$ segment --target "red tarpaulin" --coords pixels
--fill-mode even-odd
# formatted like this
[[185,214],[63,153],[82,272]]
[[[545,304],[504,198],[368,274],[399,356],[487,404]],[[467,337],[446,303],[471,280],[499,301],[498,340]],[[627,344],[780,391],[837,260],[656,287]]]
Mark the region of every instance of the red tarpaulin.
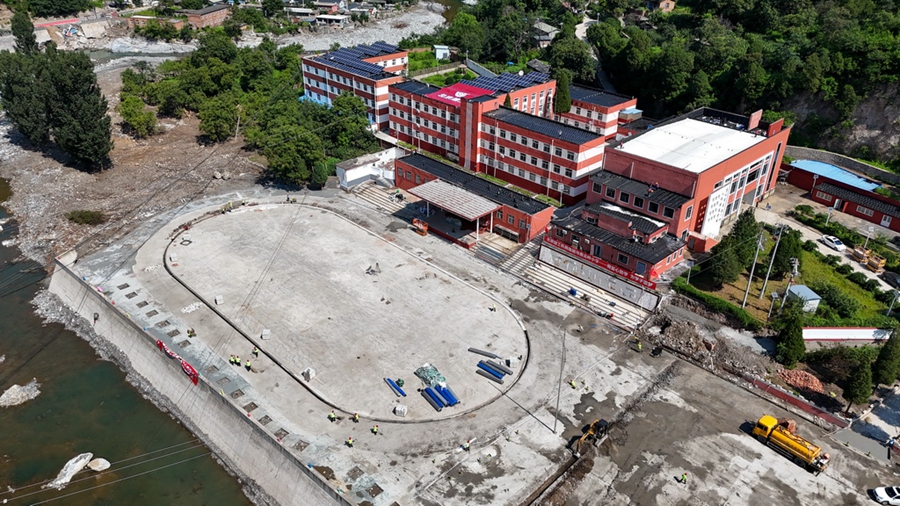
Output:
[[183,370],[190,378],[194,385],[198,385],[199,373],[187,362],[160,340],[157,340],[156,344],[160,350],[161,350],[169,357],[180,361]]
[[459,106],[462,98],[469,100],[476,97],[486,95],[493,93],[492,91],[476,87],[461,83],[458,83],[444,88],[438,91],[425,95],[428,97],[445,103],[454,106]]

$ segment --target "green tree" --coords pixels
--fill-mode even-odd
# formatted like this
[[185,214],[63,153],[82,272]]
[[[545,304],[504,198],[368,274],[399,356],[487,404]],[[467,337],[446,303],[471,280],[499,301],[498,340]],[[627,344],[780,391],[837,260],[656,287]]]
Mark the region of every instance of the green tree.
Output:
[[569,91],[570,77],[568,70],[561,69],[556,71],[557,88],[557,92],[554,98],[554,102],[553,107],[554,113],[559,114],[568,113],[571,109],[571,100]]
[[846,411],[848,415],[853,404],[862,404],[867,403],[873,389],[871,365],[867,362],[863,361],[853,370],[848,379],[847,384],[843,392],[843,398],[849,402]]
[[283,14],[285,9],[284,4],[282,0],[262,0],[261,4],[266,17],[271,17]]
[[28,0],[28,5],[32,13],[37,17],[47,17],[69,15],[76,14],[82,11],[88,10],[91,6],[90,0]]
[[143,101],[138,96],[126,93],[122,93],[120,103],[117,108],[127,128],[133,132],[136,137],[146,137],[156,132],[156,115],[151,111],[145,110]]
[[805,345],[803,338],[803,320],[802,313],[798,313],[790,316],[786,324],[779,334],[777,339],[778,343],[776,347],[776,359],[787,368],[793,368],[804,357],[806,352]]
[[324,160],[323,155],[324,148],[320,138],[299,126],[295,125],[280,125],[269,130],[261,143],[263,147],[262,152],[268,162],[268,171],[277,179],[293,184],[298,184],[309,181],[313,173],[313,168]]
[[802,254],[802,245],[803,241],[800,232],[787,227],[782,233],[780,242],[777,251],[773,250],[775,254],[772,264],[772,273],[782,275],[791,272],[792,268],[791,262],[791,258],[800,259]]
[[85,52],[59,52],[51,45],[48,49],[48,74],[51,85],[51,91],[49,100],[52,131],[55,142],[77,162],[89,165],[104,164],[108,159],[108,155],[114,146],[111,140],[111,120],[108,114],[108,104],[98,85],[93,63]]
[[238,112],[236,104],[233,98],[228,94],[223,94],[208,100],[200,106],[198,113],[200,120],[199,130],[208,137],[212,142],[220,142],[226,140],[235,134],[237,126]]
[[570,72],[573,78],[582,82],[593,82],[596,78],[596,62],[593,58],[589,44],[576,38],[573,33],[570,37],[557,36],[553,42],[545,49],[545,58],[552,68],[561,68]]
[[181,9],[192,10],[196,10],[204,8],[207,4],[207,0],[180,0],[180,5],[179,5]]
[[503,106],[508,108],[512,108],[512,102],[509,94],[507,94],[504,100]]
[[744,268],[741,263],[734,248],[731,247],[732,243],[726,235],[722,242],[713,247],[711,254],[710,278],[713,284],[720,287],[725,284],[733,282],[737,280]]
[[450,25],[442,34],[442,39],[445,44],[459,48],[461,53],[466,55],[471,59],[476,60],[481,56],[486,40],[484,29],[475,17],[471,14],[464,12],[459,12],[454,17]]
[[34,27],[30,18],[26,11],[16,10],[11,21],[11,29],[15,39],[15,44],[16,52],[20,54],[30,54],[38,52],[39,49],[34,32]]
[[0,87],[0,103],[16,129],[35,146],[41,146],[49,142],[51,126],[49,97],[49,79],[47,75],[49,70],[44,64],[45,58],[42,54],[26,55],[5,53],[0,53],[3,63],[2,87]]
[[756,249],[758,242],[758,237],[762,228],[760,224],[755,220],[755,216],[752,208],[749,208],[740,213],[729,235],[738,261],[743,268],[750,268],[751,264],[756,253]]
[[191,56],[191,64],[196,67],[200,67],[206,64],[210,58],[216,58],[226,63],[230,63],[238,57],[238,48],[231,39],[224,33],[217,31],[208,31],[199,36],[199,47]]
[[881,385],[891,386],[900,374],[900,336],[898,336],[899,329],[894,329],[892,335],[881,348],[877,358],[872,368],[873,382],[876,385],[883,384]]

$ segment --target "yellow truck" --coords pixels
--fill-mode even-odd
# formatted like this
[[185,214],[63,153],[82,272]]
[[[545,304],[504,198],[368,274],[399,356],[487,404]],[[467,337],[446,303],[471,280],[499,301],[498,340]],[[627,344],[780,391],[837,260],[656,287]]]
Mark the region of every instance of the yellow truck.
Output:
[[796,434],[796,423],[792,420],[779,420],[769,415],[763,415],[758,421],[752,430],[752,434],[765,444],[780,452],[798,464],[817,475],[826,469],[830,460],[830,456],[815,445]]

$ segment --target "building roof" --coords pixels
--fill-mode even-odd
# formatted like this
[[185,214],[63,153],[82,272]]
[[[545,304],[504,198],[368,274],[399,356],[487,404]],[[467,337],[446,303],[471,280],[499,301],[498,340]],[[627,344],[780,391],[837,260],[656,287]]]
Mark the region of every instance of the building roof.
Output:
[[491,91],[460,83],[456,83],[452,85],[426,95],[431,98],[452,106],[459,107],[462,98],[469,100],[478,96],[491,95]]
[[533,59],[528,61],[526,65],[529,68],[535,71],[540,72],[546,74],[550,74],[551,68],[549,64],[545,62],[541,61],[537,59]]
[[554,35],[558,33],[559,29],[553,26],[543,22],[538,21],[533,24],[533,26],[535,29],[546,34]]
[[643,182],[605,171],[601,171],[592,176],[591,180],[596,183],[603,184],[615,189],[623,191],[642,198],[650,202],[654,202],[677,210],[691,198],[661,188],[654,190],[651,194],[648,190],[651,183]]
[[668,234],[663,234],[659,239],[652,243],[635,242],[629,238],[625,238],[591,224],[577,217],[569,216],[570,217],[550,222],[555,226],[563,228],[598,241],[626,254],[654,265],[685,246],[684,242]]
[[420,81],[409,80],[391,85],[391,87],[399,89],[416,95],[424,96],[441,90],[439,88]]
[[536,214],[549,208],[550,206],[531,198],[509,190],[497,184],[449,165],[420,154],[411,154],[397,160],[399,160],[477,195],[488,199],[496,203],[517,209],[531,215]]
[[821,300],[821,297],[805,285],[792,285],[788,290],[788,295],[791,295],[807,301],[816,301]]
[[625,103],[634,99],[631,97],[597,89],[578,86],[570,85],[569,90],[571,100],[593,104],[604,107],[611,107]]
[[538,72],[531,72],[520,76],[516,74],[504,73],[500,74],[495,77],[483,75],[473,80],[463,80],[462,83],[484,89],[490,90],[496,94],[501,93],[507,93],[513,90],[527,88],[539,84],[543,84],[551,80],[549,75]]
[[446,182],[440,179],[436,179],[407,190],[412,194],[437,206],[470,221],[474,221],[493,212],[501,207],[501,206],[492,201],[468,191],[461,187]]
[[[316,16],[317,19],[334,20],[345,20],[350,18],[350,16],[348,15],[320,15]],[[375,65],[380,68],[382,67]],[[366,63],[368,62],[364,62],[362,63]]]
[[868,180],[844,169],[830,164],[817,161],[807,160],[794,160],[790,165],[810,173],[867,191],[872,191],[882,185]]
[[601,201],[585,207],[584,210],[600,215],[605,215],[623,221],[631,223],[631,229],[647,234],[651,234],[658,231],[667,225],[663,222],[655,220],[630,210],[626,210],[620,207],[610,203]]
[[814,189],[834,196],[844,201],[851,202],[896,218],[900,218],[900,207],[897,206],[860,192],[844,188],[826,182],[818,184]]
[[445,45],[432,45],[433,49],[438,50],[449,50],[449,46]]
[[182,12],[186,14],[199,15],[205,15],[225,9],[229,9],[230,5],[226,4],[221,5],[213,5],[202,9],[194,10],[182,10]]
[[765,140],[765,135],[757,135],[738,128],[734,128],[708,121],[687,117],[652,128],[642,134],[628,138],[614,149],[695,173],[700,173]]
[[[360,45],[350,48],[343,48],[313,57],[314,60],[358,76],[374,80],[395,77],[392,73],[386,72],[383,67],[363,60],[364,59],[396,53],[402,51],[395,46],[382,42],[377,42],[370,45]],[[329,19],[341,19],[350,18],[347,16],[319,16],[316,18]]]
[[592,132],[547,119],[525,113],[508,108],[503,107],[486,113],[485,116],[533,132],[555,139],[579,145],[602,138],[602,136]]

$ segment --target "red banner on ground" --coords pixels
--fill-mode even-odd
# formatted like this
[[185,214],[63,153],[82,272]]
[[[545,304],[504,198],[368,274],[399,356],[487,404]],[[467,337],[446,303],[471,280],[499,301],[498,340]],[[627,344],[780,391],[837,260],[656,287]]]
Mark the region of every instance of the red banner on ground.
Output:
[[160,340],[157,340],[156,344],[160,350],[164,352],[169,357],[178,360],[181,364],[183,370],[190,378],[194,385],[198,385],[199,374],[193,366],[192,366]]

